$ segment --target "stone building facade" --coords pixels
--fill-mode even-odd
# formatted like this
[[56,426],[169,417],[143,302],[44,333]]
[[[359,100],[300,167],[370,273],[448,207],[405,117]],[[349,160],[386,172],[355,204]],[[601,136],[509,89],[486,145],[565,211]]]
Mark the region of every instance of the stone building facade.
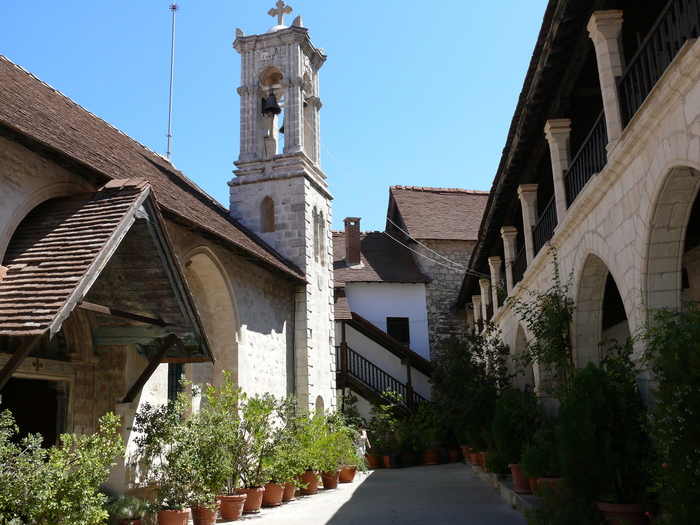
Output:
[[[618,2],[618,10],[596,11],[594,2],[550,1],[482,226],[480,239],[469,267],[474,271],[491,274],[491,280],[465,279],[458,304],[480,304],[473,314],[479,318],[490,317],[498,324],[511,351],[523,350],[528,334],[516,315],[494,295],[492,282],[506,280],[508,295],[525,299],[529,290],[544,290],[551,285],[555,254],[563,281],[570,277],[572,298],[576,306],[572,331],[573,351],[577,366],[600,361],[604,348],[598,344],[613,334],[619,341],[639,330],[655,308],[680,308],[684,299],[697,298],[697,254],[700,207],[697,202],[700,137],[700,45],[685,28],[698,26],[697,11],[686,13],[683,2]],[[573,52],[578,60],[562,61],[555,58]],[[638,343],[634,357],[640,360],[643,349]],[[646,69],[651,60],[655,65],[651,72]],[[648,35],[642,42],[636,36]]]

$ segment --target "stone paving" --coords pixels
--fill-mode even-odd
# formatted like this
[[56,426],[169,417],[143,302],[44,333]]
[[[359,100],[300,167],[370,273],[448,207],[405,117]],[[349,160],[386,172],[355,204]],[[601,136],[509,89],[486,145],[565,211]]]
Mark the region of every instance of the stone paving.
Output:
[[326,491],[320,489],[317,495],[299,497],[294,501],[277,508],[263,508],[258,515],[246,515],[239,522],[254,525],[323,525],[424,524],[521,525],[526,523],[525,518],[515,510],[490,486],[473,472],[470,467],[461,463],[426,466],[398,469],[379,469],[364,475],[358,475],[352,484],[340,484],[338,489]]

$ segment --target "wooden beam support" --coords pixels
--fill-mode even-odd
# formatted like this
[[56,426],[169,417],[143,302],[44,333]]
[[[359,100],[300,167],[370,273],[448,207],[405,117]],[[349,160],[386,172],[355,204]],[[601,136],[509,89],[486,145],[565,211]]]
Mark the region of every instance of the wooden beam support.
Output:
[[162,320],[139,315],[140,314],[135,314],[88,302],[82,301],[77,304],[78,309],[79,308],[103,314],[122,318],[162,327],[166,326],[166,323]]
[[24,360],[31,352],[38,342],[42,339],[43,335],[25,338],[20,346],[12,355],[0,372],[0,389],[2,389],[12,376],[14,373]]
[[165,357],[168,351],[177,340],[177,336],[171,334],[165,338],[155,357],[149,362],[139,377],[124,397],[122,403],[131,403],[142,389],[145,384]]

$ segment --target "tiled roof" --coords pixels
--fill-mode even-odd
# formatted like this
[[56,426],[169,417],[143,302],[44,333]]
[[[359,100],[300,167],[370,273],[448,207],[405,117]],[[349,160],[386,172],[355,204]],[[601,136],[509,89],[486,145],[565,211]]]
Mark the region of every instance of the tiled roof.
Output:
[[215,240],[233,251],[274,272],[295,280],[304,279],[303,272],[272,249],[237,221],[229,217],[227,209],[211,198],[161,156],[151,151],[4,57],[0,55],[0,131],[15,136],[19,134],[30,139],[19,138],[30,147],[47,148],[86,168],[103,183],[110,179],[143,178],[149,182],[164,216]]
[[335,287],[342,287],[347,282],[383,282],[406,283],[425,283],[430,281],[429,277],[422,273],[415,261],[410,250],[398,242],[396,238],[390,234],[382,232],[368,232],[360,235],[361,257],[362,265],[350,267],[346,266],[345,261],[346,252],[344,232],[333,232],[334,266]]
[[334,296],[334,317],[336,321],[341,320],[345,320],[352,319],[352,315],[347,297],[344,289],[336,288]]
[[141,182],[124,186],[115,193],[98,192],[94,194],[81,194],[73,198],[50,200],[38,206],[20,224],[8,246],[3,263],[7,270],[0,283],[0,335],[18,336],[39,335],[50,329],[53,335],[87,289],[118,244],[119,237],[124,235],[130,219],[148,195],[148,185]]
[[[396,216],[392,212],[392,207],[396,207],[408,234],[415,239],[427,239],[476,241],[485,207],[489,196],[488,192],[472,190],[436,188],[408,186],[392,186],[390,190],[389,217]],[[387,221],[386,231],[394,231],[395,227]]]

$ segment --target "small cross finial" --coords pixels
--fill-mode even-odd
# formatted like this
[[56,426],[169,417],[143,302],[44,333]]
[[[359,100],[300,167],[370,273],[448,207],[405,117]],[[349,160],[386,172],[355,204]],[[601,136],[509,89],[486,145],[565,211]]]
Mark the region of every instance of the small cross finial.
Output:
[[36,370],[37,372],[44,366],[43,363],[40,362],[39,358],[36,358],[36,361],[33,363],[32,364]]
[[275,4],[277,8],[270,9],[268,12],[269,16],[277,16],[278,20],[278,25],[283,25],[283,20],[284,14],[290,14],[293,10],[290,6],[286,5],[283,0],[278,0]]

